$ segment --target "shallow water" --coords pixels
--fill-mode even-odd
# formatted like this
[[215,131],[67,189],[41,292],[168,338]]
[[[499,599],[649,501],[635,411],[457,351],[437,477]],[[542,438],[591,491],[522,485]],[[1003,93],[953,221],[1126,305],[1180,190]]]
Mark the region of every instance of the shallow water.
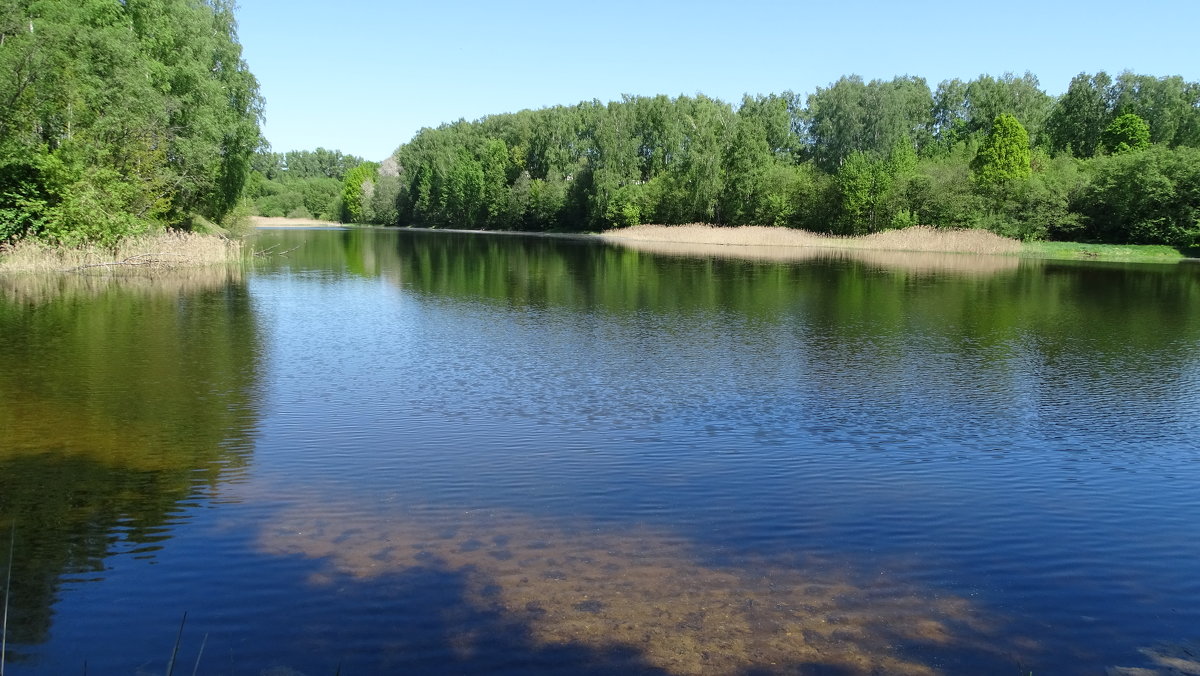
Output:
[[1200,266],[1073,264],[947,256],[822,255],[800,260],[739,260],[690,251],[636,251],[586,241],[427,232],[261,231],[253,269],[166,282],[0,281],[0,541],[16,528],[6,669],[17,674],[165,672],[185,612],[177,671],[215,674],[496,673],[1092,674],[1138,667],[1166,675],[1198,666],[1200,630]]

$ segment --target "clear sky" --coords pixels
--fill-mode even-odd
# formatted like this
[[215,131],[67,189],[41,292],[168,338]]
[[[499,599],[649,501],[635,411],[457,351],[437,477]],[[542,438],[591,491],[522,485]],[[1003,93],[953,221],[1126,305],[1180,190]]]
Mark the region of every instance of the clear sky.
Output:
[[237,18],[244,55],[266,98],[265,136],[276,152],[324,147],[380,161],[423,127],[492,114],[597,99],[606,103],[623,95],[704,94],[735,103],[746,93],[811,92],[851,73],[870,79],[909,75],[924,77],[933,89],[941,80],[1032,71],[1049,94],[1061,94],[1076,73],[1104,70],[1114,75],[1124,70],[1200,81],[1200,0],[983,0],[967,2],[829,0],[822,2],[758,0],[705,1],[603,0],[592,2],[521,0],[396,2],[381,0],[241,0]]

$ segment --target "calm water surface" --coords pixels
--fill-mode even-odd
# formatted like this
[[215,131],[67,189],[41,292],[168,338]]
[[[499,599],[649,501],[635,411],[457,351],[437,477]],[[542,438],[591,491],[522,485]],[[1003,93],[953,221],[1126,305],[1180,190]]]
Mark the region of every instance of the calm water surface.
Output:
[[533,673],[760,674],[1007,674],[1188,673],[1200,660],[1200,266],[1087,265],[963,257],[822,256],[800,261],[741,260],[639,251],[577,240],[412,232],[262,231],[255,246],[290,254],[258,256],[252,269],[149,280],[0,280],[0,550],[15,528],[5,673],[164,674],[185,613],[176,674]]

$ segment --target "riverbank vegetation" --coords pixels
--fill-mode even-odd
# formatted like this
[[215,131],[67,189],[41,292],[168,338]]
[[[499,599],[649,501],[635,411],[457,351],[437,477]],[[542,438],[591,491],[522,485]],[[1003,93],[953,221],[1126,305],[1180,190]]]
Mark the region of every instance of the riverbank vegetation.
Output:
[[424,227],[546,231],[596,231],[647,223],[782,226],[841,236],[863,235],[916,225],[979,229],[1022,240],[1157,244],[1184,249],[1200,245],[1200,83],[1126,72],[1114,78],[1103,72],[1076,76],[1061,97],[1048,96],[1032,74],[945,81],[933,89],[919,76],[867,81],[851,75],[805,96],[790,93],[744,97],[738,106],[703,96],[635,97],[495,115],[422,130],[376,170],[342,188],[362,196],[356,221]]
[[61,247],[91,245],[112,246],[126,238],[171,226],[217,231],[246,220],[249,215],[241,200],[252,156],[261,143],[259,124],[262,106],[257,83],[241,57],[232,0],[158,0],[154,2],[113,2],[106,0],[39,0],[2,4],[0,14],[0,116],[0,243],[31,239]]

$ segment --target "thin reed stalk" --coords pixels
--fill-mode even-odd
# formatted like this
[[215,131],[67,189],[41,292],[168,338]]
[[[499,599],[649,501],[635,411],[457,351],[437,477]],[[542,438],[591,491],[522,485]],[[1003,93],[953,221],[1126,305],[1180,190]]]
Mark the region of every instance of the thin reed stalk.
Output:
[[167,669],[166,676],[172,676],[175,663],[177,657],[181,642],[182,635],[187,617],[187,612],[185,611],[182,617],[180,626]]
[[209,634],[206,632],[202,641],[194,666],[192,676],[196,676],[203,653],[206,646],[207,641]]
[[15,543],[15,522],[11,529],[10,542],[10,548],[6,576],[5,591],[3,611],[3,619],[0,623],[0,676],[4,676],[5,668],[7,648],[6,649],[8,615],[11,585],[12,570],[14,561]]

